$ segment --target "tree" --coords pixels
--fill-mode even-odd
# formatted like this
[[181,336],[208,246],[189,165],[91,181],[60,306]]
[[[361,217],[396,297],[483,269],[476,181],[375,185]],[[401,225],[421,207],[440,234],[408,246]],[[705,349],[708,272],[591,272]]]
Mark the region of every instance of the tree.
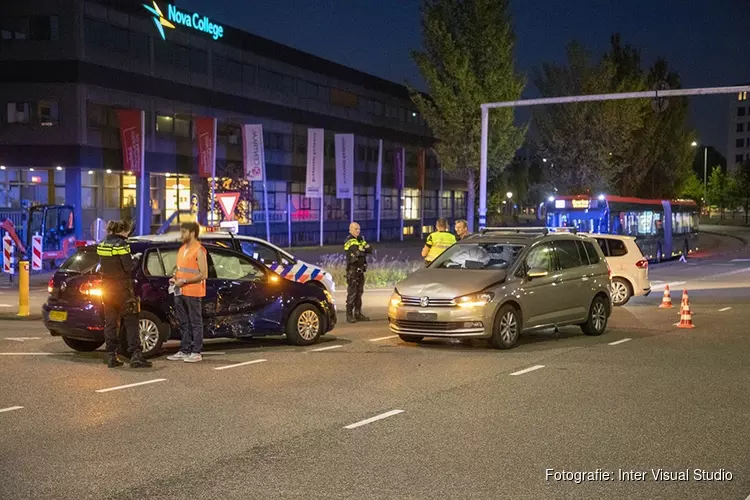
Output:
[[707,187],[708,195],[708,204],[716,206],[721,212],[721,217],[723,220],[727,208],[735,209],[738,203],[739,191],[736,178],[725,173],[721,167],[717,165],[712,168]]
[[702,181],[698,179],[697,175],[694,172],[683,181],[678,191],[679,195],[678,196],[683,199],[688,199],[696,201],[699,205],[703,205],[702,199],[704,194],[704,189]]
[[[611,191],[619,177],[627,166],[626,161],[634,139],[634,132],[642,127],[644,107],[648,104],[641,100],[617,100],[611,101],[576,103],[540,107],[535,109],[534,122],[538,134],[539,152],[553,163],[557,172],[557,186],[568,192]],[[568,47],[566,64],[559,66],[546,64],[534,73],[534,83],[544,97],[590,94],[600,94],[644,90],[644,81],[630,70],[624,71],[614,57],[605,57],[595,62],[582,45],[573,41]],[[618,56],[628,61],[632,65],[638,65],[637,54],[629,48],[621,48],[622,52]]]
[[[468,204],[467,217],[470,228],[474,226],[476,178],[480,160],[481,116],[480,105],[487,102],[519,99],[526,82],[514,69],[514,54],[515,39],[510,20],[508,0],[422,0],[422,13],[423,51],[413,51],[412,56],[427,84],[429,97],[410,88],[412,100],[431,128],[438,142],[434,148],[445,169],[466,175],[468,186]],[[491,179],[497,176],[511,160],[525,137],[525,128],[517,128],[514,123],[514,111],[510,108],[491,111],[489,120],[488,173]]]
[[741,203],[744,209],[745,223],[746,225],[748,222],[748,212],[750,209],[750,160],[748,160],[743,164],[738,166],[734,173],[737,190],[738,204]]

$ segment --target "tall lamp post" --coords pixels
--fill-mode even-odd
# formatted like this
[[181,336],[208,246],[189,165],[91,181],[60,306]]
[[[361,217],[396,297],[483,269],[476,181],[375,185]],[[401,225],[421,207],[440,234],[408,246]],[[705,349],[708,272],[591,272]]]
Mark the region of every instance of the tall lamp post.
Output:
[[[707,146],[704,146],[704,198],[703,196],[704,203],[704,207],[707,202]],[[697,147],[698,143],[694,140],[691,144],[692,147]]]
[[512,215],[513,213],[513,208],[512,199],[513,193],[511,192],[507,192],[506,195],[508,203],[507,202],[509,209],[509,215]]

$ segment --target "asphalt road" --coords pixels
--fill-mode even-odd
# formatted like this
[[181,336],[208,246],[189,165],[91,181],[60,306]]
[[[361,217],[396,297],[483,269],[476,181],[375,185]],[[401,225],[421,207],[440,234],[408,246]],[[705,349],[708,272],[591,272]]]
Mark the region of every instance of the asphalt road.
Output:
[[[290,498],[393,499],[604,498],[748,499],[750,495],[750,348],[746,310],[750,302],[750,251],[737,240],[716,237],[707,250],[686,264],[675,262],[650,267],[654,293],[615,310],[605,336],[587,338],[576,328],[564,328],[557,340],[548,331],[522,337],[519,347],[497,352],[481,342],[458,344],[440,340],[411,346],[390,335],[384,317],[388,291],[367,291],[365,307],[374,322],[341,326],[313,347],[293,347],[276,338],[250,342],[209,341],[204,363],[188,365],[157,358],[153,370],[105,369],[102,353],[74,354],[58,339],[49,337],[39,322],[0,321],[0,499],[283,499]],[[669,283],[677,304],[683,287],[689,290],[696,329],[676,329],[677,309],[659,310],[660,288]],[[689,481],[653,479],[657,470],[688,473]],[[695,480],[696,469],[721,480]],[[581,483],[574,474],[591,472]],[[599,480],[605,473],[613,474],[612,480]],[[627,470],[631,481],[619,476]]]

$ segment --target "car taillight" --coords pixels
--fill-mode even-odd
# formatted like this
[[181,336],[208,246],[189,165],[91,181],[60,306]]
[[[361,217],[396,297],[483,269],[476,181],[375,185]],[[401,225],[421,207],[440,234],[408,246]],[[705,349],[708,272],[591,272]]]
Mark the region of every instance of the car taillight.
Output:
[[79,291],[84,295],[99,297],[101,297],[103,293],[101,280],[93,280],[87,282],[83,284],[79,287]]
[[52,293],[54,288],[54,278],[51,278],[48,283],[48,293]]
[[635,263],[637,268],[642,269],[647,269],[648,267],[648,260],[646,259],[642,259]]

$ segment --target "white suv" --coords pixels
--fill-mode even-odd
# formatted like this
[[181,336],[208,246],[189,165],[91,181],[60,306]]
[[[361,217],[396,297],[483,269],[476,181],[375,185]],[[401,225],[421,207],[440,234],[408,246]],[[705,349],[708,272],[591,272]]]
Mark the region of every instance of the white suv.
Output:
[[637,245],[634,237],[628,236],[600,234],[587,234],[592,238],[596,239],[603,252],[612,272],[612,288],[611,293],[612,301],[615,306],[621,306],[626,304],[632,296],[645,296],[651,292],[651,286],[648,276],[648,262]]

